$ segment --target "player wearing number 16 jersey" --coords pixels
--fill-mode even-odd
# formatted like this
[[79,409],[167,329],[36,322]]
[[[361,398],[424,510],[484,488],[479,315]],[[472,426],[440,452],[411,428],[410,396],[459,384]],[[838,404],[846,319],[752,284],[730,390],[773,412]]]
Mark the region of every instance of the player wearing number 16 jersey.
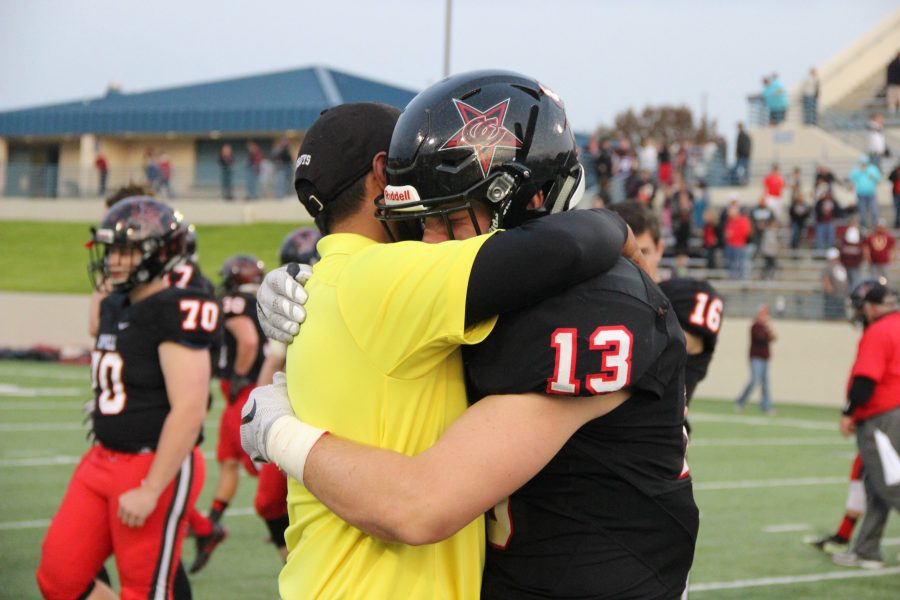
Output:
[[99,331],[92,356],[92,375],[96,404],[92,417],[96,443],[81,460],[44,540],[37,580],[45,599],[92,597],[92,579],[107,557],[115,555],[124,599],[173,597],[172,583],[185,530],[184,513],[198,495],[203,479],[202,460],[196,446],[207,407],[210,372],[209,349],[219,322],[219,308],[215,299],[198,291],[168,286],[165,275],[184,258],[186,227],[180,215],[166,205],[149,197],[132,197],[116,202],[93,233],[91,270],[98,285],[108,285],[113,292],[101,302]]

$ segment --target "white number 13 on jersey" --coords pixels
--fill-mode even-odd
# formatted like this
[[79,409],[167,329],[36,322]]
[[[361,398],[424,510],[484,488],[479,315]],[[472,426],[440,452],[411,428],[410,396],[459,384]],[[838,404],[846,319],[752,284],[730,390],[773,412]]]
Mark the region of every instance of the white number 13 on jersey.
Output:
[[[622,326],[600,326],[589,337],[590,350],[599,352],[601,371],[595,374],[590,374],[585,377],[586,388],[593,394],[602,394],[616,391],[628,385],[630,379],[633,338],[629,330]],[[576,345],[578,337],[577,328],[561,328],[554,331],[551,337],[551,346],[556,349],[554,376],[548,380],[546,393],[570,395],[579,394],[581,382],[574,377],[578,355]]]

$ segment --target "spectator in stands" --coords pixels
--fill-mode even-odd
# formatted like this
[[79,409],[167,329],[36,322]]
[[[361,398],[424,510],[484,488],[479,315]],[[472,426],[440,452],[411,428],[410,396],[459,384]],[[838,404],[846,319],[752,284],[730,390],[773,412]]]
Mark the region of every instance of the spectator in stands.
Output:
[[638,153],[638,165],[639,169],[648,171],[655,180],[658,168],[658,149],[655,142],[652,138],[644,138],[641,143],[641,147]]
[[831,187],[837,179],[833,172],[824,165],[820,164],[817,166],[813,185],[814,189],[818,189],[820,184],[824,184],[831,188]]
[[814,209],[816,229],[815,233],[816,239],[816,250],[823,250],[835,246],[835,220],[839,217],[840,209],[834,198],[831,187],[823,183],[817,186],[816,193],[817,198]]
[[732,199],[729,204],[724,228],[725,248],[725,256],[730,278],[737,280],[746,278],[746,247],[751,234],[751,224],[749,218],[741,212],[737,199]]
[[805,233],[807,228],[807,224],[811,211],[811,206],[805,201],[805,196],[798,186],[792,189],[792,197],[789,212],[791,232],[791,241],[790,243],[792,250],[798,250],[805,237]]
[[878,220],[878,207],[876,197],[877,186],[882,176],[880,170],[870,162],[868,155],[863,154],[859,158],[858,165],[848,174],[848,180],[855,192],[857,199],[857,209],[862,227],[867,229],[875,226]]
[[746,185],[748,178],[752,145],[752,141],[749,135],[745,130],[743,122],[739,122],[737,125],[738,130],[735,155],[736,160],[732,177],[734,185]]
[[272,161],[275,166],[275,189],[276,197],[281,198],[288,196],[289,192],[293,192],[293,160],[289,139],[283,136],[272,152]]
[[613,175],[613,151],[610,139],[604,139],[600,146],[599,153],[596,159],[595,166],[595,170],[597,178],[597,183],[601,191],[609,194],[610,181]]
[[900,50],[894,58],[888,65],[886,76],[886,83],[887,87],[886,96],[887,109],[891,112],[893,116],[896,116],[900,110]]
[[700,179],[697,183],[697,193],[693,201],[693,225],[698,231],[704,227],[705,219],[705,214],[710,204],[708,187],[705,180]]
[[175,197],[171,187],[172,168],[170,159],[168,154],[164,153],[159,156],[158,165],[159,171],[157,191],[161,194],[164,190],[166,199],[171,199]]
[[832,320],[845,319],[845,303],[849,290],[849,278],[845,267],[841,263],[839,249],[831,247],[827,250],[826,255],[827,262],[822,272],[823,300],[823,315],[825,319]]
[[763,227],[760,237],[759,248],[759,252],[763,259],[762,279],[767,280],[774,279],[777,266],[777,257],[779,249],[778,232],[778,223],[773,219],[767,222]]
[[703,237],[703,246],[706,252],[707,262],[707,269],[717,269],[717,264],[716,253],[721,244],[719,233],[719,228],[717,225],[715,211],[708,209],[704,214]]
[[221,184],[221,192],[224,200],[233,200],[233,178],[232,180],[234,159],[232,146],[226,143],[220,148],[218,162],[220,166]]
[[896,248],[896,241],[892,233],[888,230],[885,219],[879,219],[875,228],[864,240],[864,255],[869,267],[870,278],[889,280],[888,271],[895,258]]
[[802,85],[802,96],[804,120],[804,125],[817,125],[817,105],[820,88],[820,85],[816,69],[812,67]]
[[884,117],[880,114],[874,114],[868,123],[867,128],[869,132],[868,137],[868,151],[870,163],[874,165],[880,170],[882,158],[889,156],[884,130]]
[[755,386],[761,386],[761,409],[765,414],[774,415],[775,410],[772,404],[769,386],[768,371],[770,356],[770,345],[776,338],[775,332],[771,325],[768,304],[762,304],[757,311],[750,333],[750,348],[749,352],[751,372],[751,378],[736,401],[736,410],[742,412]]
[[787,91],[784,85],[779,78],[776,72],[768,79],[763,79],[763,99],[769,114],[769,125],[777,125],[781,123],[785,120],[789,103]]
[[638,171],[632,172],[625,182],[625,200],[637,200],[652,209],[652,203],[656,193],[656,189],[651,172],[646,169],[642,168]]
[[776,220],[781,218],[782,202],[782,193],[785,186],[785,182],[780,172],[780,167],[777,163],[773,163],[769,174],[764,178],[763,183],[766,199],[766,204],[773,214]]
[[891,183],[893,202],[895,212],[894,219],[894,229],[900,228],[900,162],[898,162],[888,177]]
[[659,149],[658,159],[659,163],[658,176],[658,183],[662,186],[669,186],[672,182],[672,173],[673,175],[672,158],[669,143],[665,140],[663,140]]
[[95,161],[95,166],[98,172],[99,185],[98,188],[98,195],[101,196],[105,195],[106,191],[108,174],[108,165],[106,157],[102,152],[98,152]]
[[259,198],[259,182],[262,164],[264,156],[259,146],[255,142],[251,141],[247,143],[248,158],[247,169],[247,200],[253,200]]
[[672,225],[673,235],[675,239],[676,277],[686,277],[689,255],[689,241],[692,233],[693,205],[690,194],[686,190],[682,190],[678,194],[672,217]]
[[155,152],[152,148],[147,148],[144,157],[144,170],[148,188],[155,192],[158,191],[159,175],[159,165],[156,157]]
[[853,213],[847,226],[843,232],[838,247],[840,254],[840,262],[846,269],[849,286],[852,290],[861,279],[862,265],[864,259],[863,242],[863,238],[859,225],[858,216]]

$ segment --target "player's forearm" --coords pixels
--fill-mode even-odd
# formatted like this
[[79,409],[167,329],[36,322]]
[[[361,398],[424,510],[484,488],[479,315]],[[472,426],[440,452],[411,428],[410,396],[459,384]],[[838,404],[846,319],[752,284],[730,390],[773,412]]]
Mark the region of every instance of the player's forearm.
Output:
[[196,444],[202,424],[206,414],[205,404],[199,402],[195,405],[173,407],[165,420],[154,459],[147,475],[142,483],[159,493],[166,488],[179,470],[185,458],[192,450]]
[[242,376],[246,376],[250,371],[256,358],[258,351],[259,344],[258,340],[250,340],[239,343],[236,350],[234,369],[235,375]]

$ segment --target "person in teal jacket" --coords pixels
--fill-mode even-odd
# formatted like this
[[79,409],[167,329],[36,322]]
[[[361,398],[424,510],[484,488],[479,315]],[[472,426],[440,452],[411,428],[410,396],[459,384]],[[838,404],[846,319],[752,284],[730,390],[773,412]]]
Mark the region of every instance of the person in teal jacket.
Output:
[[853,168],[848,176],[848,180],[855,190],[857,198],[857,210],[859,215],[860,225],[864,228],[870,228],[875,226],[878,220],[878,207],[876,197],[876,188],[882,177],[880,170],[871,162],[868,156],[864,154],[859,157],[858,165]]
[[770,125],[777,125],[785,120],[789,102],[787,90],[776,73],[769,79],[764,79],[764,89],[762,95],[769,114],[769,121]]

